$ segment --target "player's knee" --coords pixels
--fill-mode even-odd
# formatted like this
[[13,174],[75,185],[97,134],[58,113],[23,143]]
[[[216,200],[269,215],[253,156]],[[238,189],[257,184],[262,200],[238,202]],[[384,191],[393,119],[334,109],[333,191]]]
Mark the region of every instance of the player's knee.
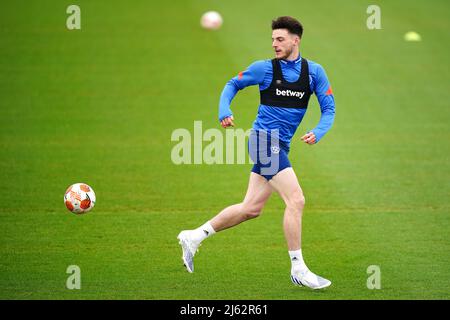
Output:
[[293,195],[292,195],[288,201],[287,202],[287,207],[296,213],[302,213],[302,211],[305,205],[305,198],[303,194],[301,193],[297,193]]
[[247,220],[256,218],[260,216],[261,212],[262,211],[258,211],[257,210],[253,211],[249,211],[245,213],[245,215]]
[[251,219],[259,217],[262,211],[262,208],[258,206],[252,205],[243,205],[242,210],[243,214],[245,215],[246,219]]

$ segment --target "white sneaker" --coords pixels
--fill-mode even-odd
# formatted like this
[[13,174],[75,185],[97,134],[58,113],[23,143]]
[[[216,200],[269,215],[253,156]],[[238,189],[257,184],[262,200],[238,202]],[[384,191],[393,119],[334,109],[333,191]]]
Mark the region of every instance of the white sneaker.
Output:
[[182,248],[182,258],[185,268],[186,266],[187,271],[191,273],[194,271],[193,258],[195,254],[198,250],[200,243],[196,242],[197,241],[192,240],[191,234],[192,230],[187,230],[180,232],[180,233],[177,237]]
[[295,285],[304,286],[308,287],[312,289],[320,289],[325,288],[331,285],[331,281],[328,280],[317,275],[313,273],[308,269],[303,269],[305,270],[291,270],[291,280]]

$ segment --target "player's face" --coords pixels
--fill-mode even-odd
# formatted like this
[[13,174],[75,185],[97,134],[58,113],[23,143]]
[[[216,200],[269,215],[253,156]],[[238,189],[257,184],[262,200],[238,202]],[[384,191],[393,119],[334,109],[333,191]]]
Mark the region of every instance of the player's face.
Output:
[[287,59],[293,52],[298,50],[299,36],[289,33],[287,29],[275,29],[272,33],[272,46],[275,52],[275,57],[278,59]]

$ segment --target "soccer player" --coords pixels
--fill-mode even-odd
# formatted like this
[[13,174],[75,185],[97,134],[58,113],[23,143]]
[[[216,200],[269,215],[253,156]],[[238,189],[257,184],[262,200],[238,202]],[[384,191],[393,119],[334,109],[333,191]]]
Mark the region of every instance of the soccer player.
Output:
[[222,127],[226,128],[234,125],[234,118],[230,108],[231,101],[240,89],[253,85],[259,85],[260,93],[260,103],[257,116],[249,138],[249,153],[254,163],[250,176],[247,192],[243,201],[225,208],[209,221],[196,229],[183,231],[177,236],[183,252],[182,258],[185,266],[190,273],[194,271],[193,258],[201,242],[216,233],[259,216],[266,202],[273,191],[278,192],[286,206],[284,214],[283,227],[291,263],[291,281],[296,285],[319,289],[328,287],[332,282],[311,272],[304,261],[301,249],[301,236],[302,214],[305,202],[304,196],[295,173],[288,158],[290,142],[306,111],[311,93],[315,92],[321,109],[321,117],[317,126],[302,136],[301,140],[307,144],[314,145],[320,141],[333,124],[335,112],[335,104],[331,88],[325,72],[321,65],[300,56],[299,46],[304,28],[299,21],[289,16],[283,16],[272,21],[272,46],[275,52],[275,59],[256,61],[227,83],[221,95],[219,107],[219,120]]

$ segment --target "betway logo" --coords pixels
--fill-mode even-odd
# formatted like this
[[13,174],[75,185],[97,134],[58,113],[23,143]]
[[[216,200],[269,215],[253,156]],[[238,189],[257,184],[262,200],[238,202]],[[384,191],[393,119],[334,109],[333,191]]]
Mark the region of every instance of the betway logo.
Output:
[[276,89],[276,95],[279,96],[287,96],[297,97],[301,100],[305,93],[305,92],[294,91],[290,90],[279,90],[277,87]]

